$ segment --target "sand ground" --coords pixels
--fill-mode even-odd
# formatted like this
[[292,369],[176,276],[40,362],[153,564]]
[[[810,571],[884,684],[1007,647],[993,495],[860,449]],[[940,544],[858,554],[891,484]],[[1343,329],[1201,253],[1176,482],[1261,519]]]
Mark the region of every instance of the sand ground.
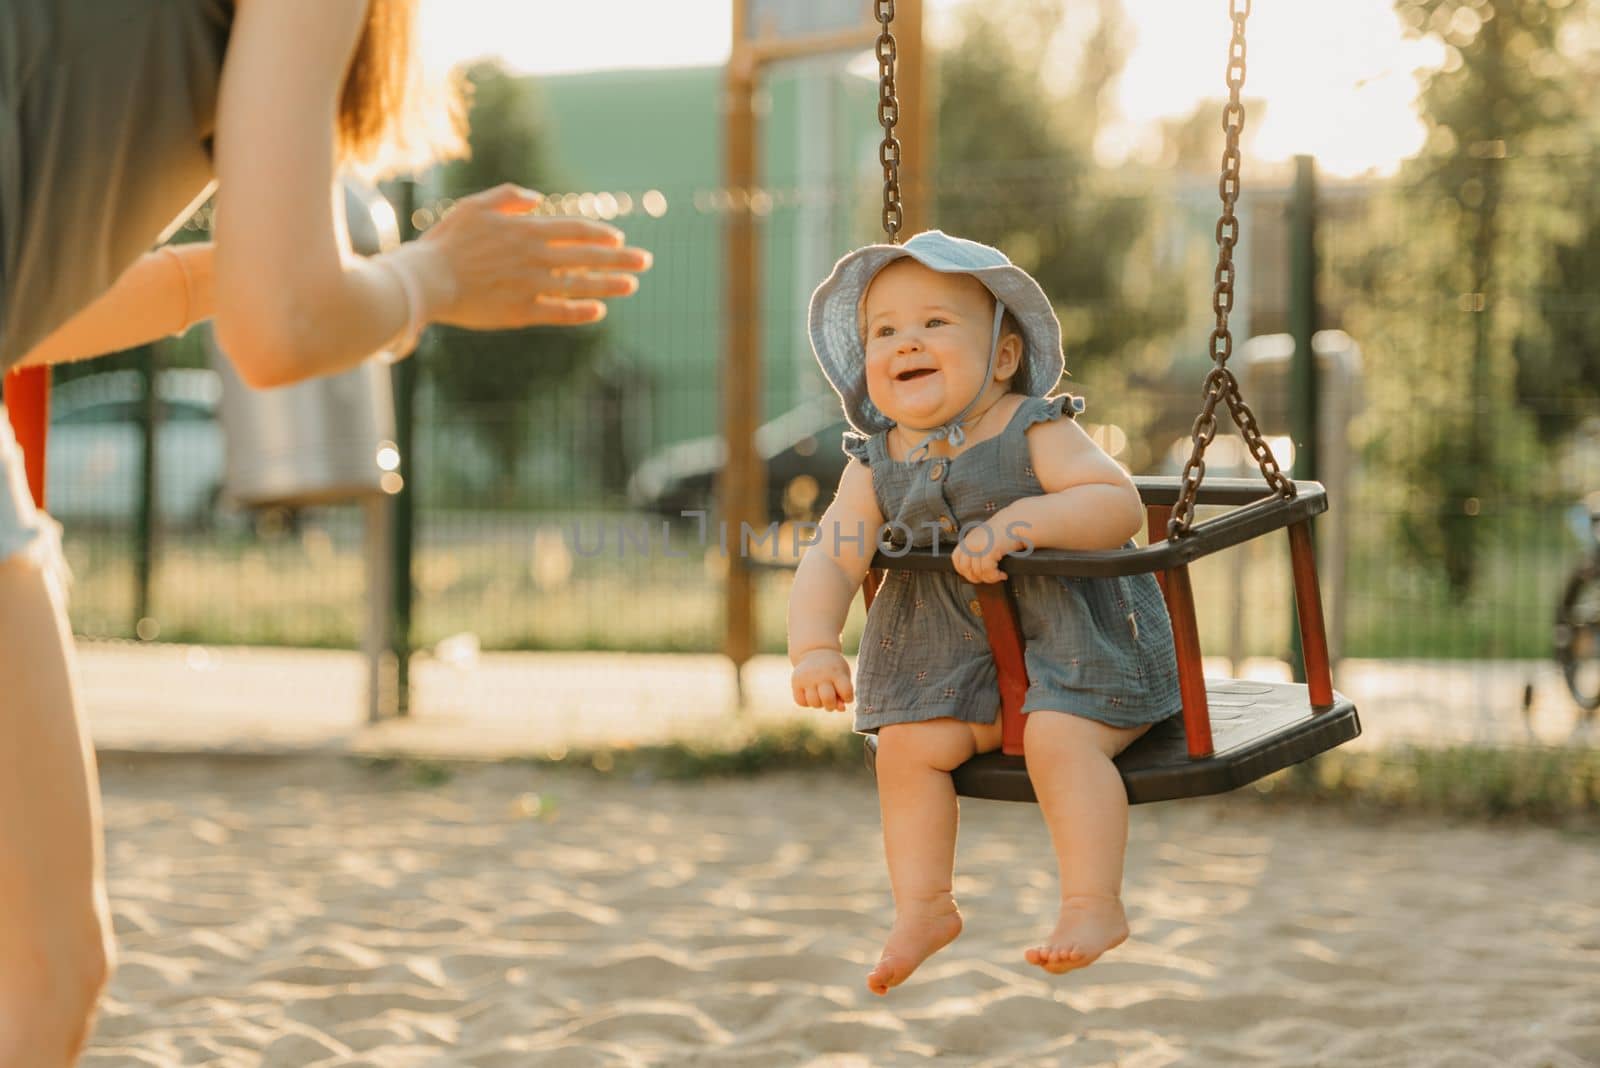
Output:
[[869,777],[831,772],[690,783],[650,782],[499,763],[428,775],[406,766],[371,767],[342,756],[108,755],[104,767],[110,884],[122,958],[84,1065],[308,1068],[615,1065],[758,1066],[1038,1065],[1551,1066],[1600,1066],[1600,840],[1549,830],[1363,818],[1232,798],[1143,807],[1134,813],[1126,886],[1134,938],[1087,972],[1053,979],[1025,965],[1020,950],[1049,928],[1055,889],[1046,836],[1033,807],[968,802],[956,885],[968,932],[887,999],[862,986],[890,914]]

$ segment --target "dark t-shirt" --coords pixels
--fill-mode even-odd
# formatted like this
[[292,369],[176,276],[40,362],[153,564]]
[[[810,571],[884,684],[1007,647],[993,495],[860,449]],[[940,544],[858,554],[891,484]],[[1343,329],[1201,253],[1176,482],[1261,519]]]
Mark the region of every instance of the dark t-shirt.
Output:
[[213,178],[210,150],[219,78],[232,20],[230,0],[0,0],[0,373],[108,288],[137,257],[164,240],[208,191]]

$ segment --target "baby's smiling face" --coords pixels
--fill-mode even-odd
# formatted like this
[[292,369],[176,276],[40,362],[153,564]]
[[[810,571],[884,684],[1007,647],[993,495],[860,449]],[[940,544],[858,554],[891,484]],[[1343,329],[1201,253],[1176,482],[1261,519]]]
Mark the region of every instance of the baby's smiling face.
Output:
[[[1016,370],[1021,352],[1021,338],[1009,333],[1002,340],[993,375],[985,382],[992,334],[995,300],[986,287],[970,274],[937,272],[908,257],[892,261],[870,282],[863,300],[867,390],[872,402],[889,418],[907,429],[931,429],[954,419],[980,393],[1002,395]],[[982,410],[987,402],[981,399],[975,410]]]

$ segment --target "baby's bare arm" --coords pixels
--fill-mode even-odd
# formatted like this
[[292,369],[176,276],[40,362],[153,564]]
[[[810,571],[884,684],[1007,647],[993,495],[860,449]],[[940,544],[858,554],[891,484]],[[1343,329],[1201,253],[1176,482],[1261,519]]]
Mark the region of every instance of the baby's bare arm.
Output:
[[841,650],[840,634],[851,603],[860,588],[876,550],[876,535],[884,522],[873,491],[871,469],[852,459],[841,478],[837,494],[820,522],[819,541],[809,548],[800,562],[790,596],[788,610],[788,647],[791,663],[796,664],[808,653],[820,649]]
[[1020,499],[998,513],[990,523],[998,529],[1011,532],[1031,547],[1079,550],[1118,549],[1143,526],[1144,514],[1139,494],[1127,472],[1108,455],[1073,420],[1063,419],[1030,426],[1027,436],[1031,462],[1046,493],[1042,496]]

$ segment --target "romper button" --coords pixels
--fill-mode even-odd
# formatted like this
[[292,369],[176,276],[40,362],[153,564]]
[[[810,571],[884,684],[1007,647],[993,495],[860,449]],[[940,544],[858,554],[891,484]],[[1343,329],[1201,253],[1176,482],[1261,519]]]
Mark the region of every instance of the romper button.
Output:
[[956,528],[954,521],[948,516],[942,516],[939,521],[939,525],[942,530],[947,533],[953,533]]
[[982,614],[980,601],[975,598],[968,602],[968,609],[975,615],[980,615]]
[[938,481],[942,476],[944,472],[944,464],[942,460],[932,465],[929,474],[929,479],[933,481]]

